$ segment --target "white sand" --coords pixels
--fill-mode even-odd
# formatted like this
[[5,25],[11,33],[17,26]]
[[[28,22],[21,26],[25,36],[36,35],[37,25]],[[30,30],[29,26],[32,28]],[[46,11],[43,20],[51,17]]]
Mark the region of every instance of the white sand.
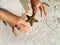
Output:
[[[55,24],[54,19],[56,19],[56,17],[60,17],[59,15],[59,11],[58,10],[57,11],[53,9],[53,6],[54,6],[53,1],[50,2],[49,4],[50,4],[50,8],[47,7],[45,7],[47,11],[47,14],[48,16],[45,17],[43,14],[44,17],[41,18],[40,16],[40,12],[39,11],[36,17],[39,21],[38,23],[34,23],[34,25],[31,27],[31,31],[29,32],[29,34],[23,34],[20,32],[17,31],[18,32],[18,36],[19,36],[18,38],[15,37],[14,34],[12,33],[11,28],[9,27],[9,25],[6,26],[3,24],[2,21],[0,21],[0,45],[60,45],[60,28],[56,28],[60,26],[57,22],[57,20]],[[28,2],[26,3],[26,0],[20,0],[25,3],[24,3],[22,3],[22,5],[21,5],[21,2],[19,2],[19,0],[0,0],[0,7],[2,7],[7,9],[15,14],[19,16],[21,16],[23,12],[24,13],[26,10],[28,11],[29,9],[28,5],[27,8],[25,7],[23,8],[23,6],[22,5],[24,5],[24,3],[26,4],[30,2]],[[47,0],[42,0],[42,1],[46,1],[47,2]],[[24,8],[26,8],[24,12]],[[31,13],[31,10],[30,13]],[[46,25],[49,24],[49,25]],[[45,21],[47,21],[45,22]],[[24,2],[25,1],[25,2]],[[56,4],[56,3],[55,3]],[[30,5],[29,5],[30,6]],[[46,24],[47,23],[47,24]]]

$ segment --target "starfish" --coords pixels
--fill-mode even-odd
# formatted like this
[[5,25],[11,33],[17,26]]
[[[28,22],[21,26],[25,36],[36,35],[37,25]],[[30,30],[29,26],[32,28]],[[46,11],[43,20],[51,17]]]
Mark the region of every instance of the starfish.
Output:
[[32,27],[33,25],[34,22],[38,22],[38,20],[33,17],[35,16],[30,16],[26,15],[28,19],[27,18],[26,22],[29,22]]

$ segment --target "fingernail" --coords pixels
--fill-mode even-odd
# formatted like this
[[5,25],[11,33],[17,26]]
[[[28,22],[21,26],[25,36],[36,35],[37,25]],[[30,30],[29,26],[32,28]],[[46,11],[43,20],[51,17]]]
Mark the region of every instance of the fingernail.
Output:
[[29,34],[27,31],[26,34]]

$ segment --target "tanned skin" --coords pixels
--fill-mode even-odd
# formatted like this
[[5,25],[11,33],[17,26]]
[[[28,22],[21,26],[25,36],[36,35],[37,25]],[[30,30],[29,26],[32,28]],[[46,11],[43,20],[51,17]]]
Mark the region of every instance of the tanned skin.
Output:
[[27,22],[24,22],[26,21],[22,19],[9,11],[5,9],[1,8],[0,9],[0,21],[1,19],[4,23],[8,23],[12,29],[12,33],[13,32],[15,36],[17,36],[16,29],[16,28],[20,31],[24,33],[28,32],[29,31],[29,27],[25,24],[27,24]]
[[30,0],[32,9],[32,15],[36,15],[37,11],[38,13],[38,8],[40,10],[41,14],[42,17],[42,10],[46,16],[46,9],[45,11],[44,5],[48,6],[49,8],[49,4],[45,2],[40,2],[40,0]]
[[[38,20],[37,20],[34,18],[38,11],[38,8],[40,10],[40,14],[42,18],[42,12],[44,12],[45,17],[47,14],[46,13],[46,9],[45,11],[44,5],[48,6],[49,8],[49,4],[45,2],[40,2],[40,0],[30,0],[32,11],[32,16],[28,16],[27,14],[27,18],[29,19],[25,20],[30,23],[31,27],[33,24],[33,22],[38,22]],[[35,21],[33,20],[35,19]]]

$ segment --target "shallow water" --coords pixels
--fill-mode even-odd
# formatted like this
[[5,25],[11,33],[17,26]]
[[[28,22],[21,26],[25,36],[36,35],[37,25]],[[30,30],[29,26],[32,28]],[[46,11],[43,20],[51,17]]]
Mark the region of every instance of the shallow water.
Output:
[[[47,16],[45,18],[44,14],[42,18],[40,16],[40,12],[38,12],[36,18],[40,21],[38,23],[34,23],[34,24],[31,28],[30,26],[31,30],[29,33],[30,34],[24,34],[18,31],[17,30],[19,38],[16,38],[12,32],[12,31],[9,25],[5,26],[2,22],[1,20],[0,23],[0,45],[60,45],[60,23],[58,23],[57,18],[60,18],[59,14],[60,14],[59,8],[60,10],[58,3],[59,5],[59,1],[51,0],[47,1],[49,0],[41,0],[47,2],[48,2],[50,6],[50,8],[45,6],[47,12]],[[20,3],[19,1],[19,0],[5,0],[0,0],[0,7],[4,8],[10,11],[19,16],[20,16],[22,16],[22,17],[25,16],[23,15],[23,16],[22,15],[23,14],[26,14],[26,13],[30,14],[31,12],[30,8],[31,10],[29,1],[26,3],[26,1],[24,0],[20,0],[21,1]],[[24,6],[24,3],[26,4],[28,3],[27,7]],[[30,12],[25,12],[25,11],[29,11]],[[23,3],[21,5],[21,2]],[[28,6],[29,4],[29,8]],[[24,1],[25,1],[25,2],[24,2]]]

